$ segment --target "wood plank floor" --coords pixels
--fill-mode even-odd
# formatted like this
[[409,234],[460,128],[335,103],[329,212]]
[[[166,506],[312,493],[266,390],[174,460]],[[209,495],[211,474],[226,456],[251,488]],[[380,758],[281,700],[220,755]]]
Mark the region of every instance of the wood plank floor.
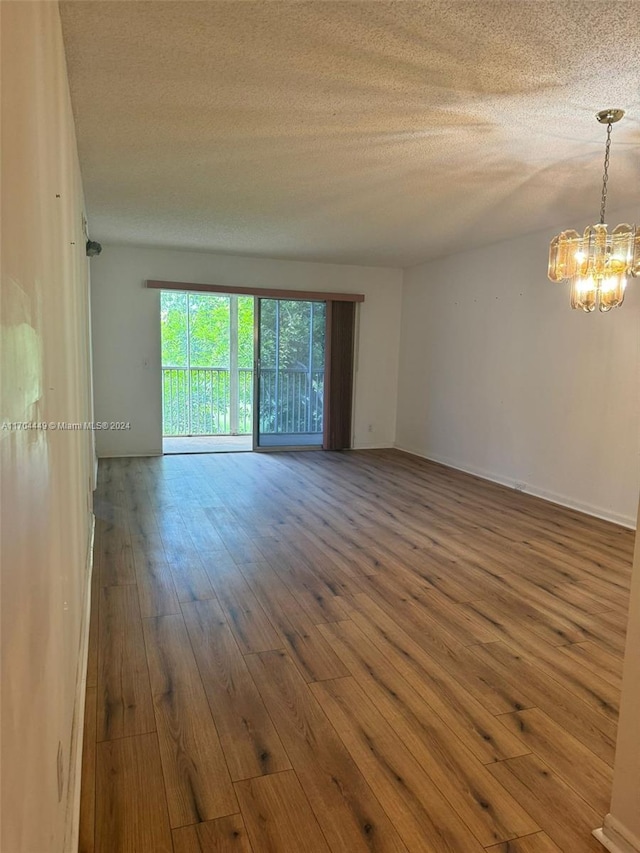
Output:
[[80,853],[360,853],[480,853],[601,853],[590,831],[600,824],[609,802],[633,543],[632,531],[392,450],[339,453],[249,454],[102,460],[95,503],[96,531],[81,806]]

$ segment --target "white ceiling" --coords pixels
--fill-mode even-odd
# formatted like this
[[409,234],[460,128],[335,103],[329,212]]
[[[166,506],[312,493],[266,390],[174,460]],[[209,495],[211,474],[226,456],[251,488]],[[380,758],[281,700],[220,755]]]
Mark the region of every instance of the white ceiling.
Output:
[[280,0],[210,2],[71,0],[60,5],[92,239],[108,242],[156,245],[264,256],[407,267],[431,258],[554,225],[580,227],[597,220],[605,133],[593,114],[604,107],[624,107],[629,115],[614,128],[609,193],[611,208],[640,207],[640,2],[530,2],[523,0],[457,2]]

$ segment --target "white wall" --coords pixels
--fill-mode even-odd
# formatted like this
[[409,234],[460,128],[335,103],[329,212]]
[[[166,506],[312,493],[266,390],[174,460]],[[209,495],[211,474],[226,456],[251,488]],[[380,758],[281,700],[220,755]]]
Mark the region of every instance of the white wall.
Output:
[[355,385],[354,442],[355,447],[391,446],[395,438],[395,427],[402,278],[401,270],[261,259],[184,251],[106,245],[92,266],[92,321],[95,415],[97,421],[130,421],[131,430],[97,432],[98,456],[150,455],[161,453],[161,375],[159,291],[144,288],[146,278],[221,285],[364,293],[365,301],[360,306]]
[[[2,286],[0,418],[2,635],[2,769],[0,850],[10,853],[58,853],[72,850],[77,789],[73,784],[80,744],[73,722],[82,722],[84,658],[81,651],[86,628],[93,453],[91,432],[7,429],[11,422],[82,422],[90,420],[90,383],[88,353],[88,268],[82,230],[83,200],[57,2],[0,3],[2,38]],[[57,757],[60,748],[62,790],[58,790]]]
[[500,482],[522,485],[526,491],[632,526],[635,522],[639,476],[640,439],[639,394],[640,366],[640,280],[631,280],[624,305],[608,314],[588,315],[568,308],[568,284],[553,284],[545,278],[550,232],[531,235],[439,260],[405,271],[401,333],[397,437],[399,447]]

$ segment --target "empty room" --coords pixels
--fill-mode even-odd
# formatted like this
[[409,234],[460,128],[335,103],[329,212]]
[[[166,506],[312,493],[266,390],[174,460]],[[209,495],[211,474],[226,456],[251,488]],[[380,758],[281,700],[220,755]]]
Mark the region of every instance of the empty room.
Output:
[[1,574],[2,611],[1,802],[0,850],[4,853],[612,853],[640,853],[640,549],[635,543],[640,503],[640,4],[628,0],[0,0],[2,145]]

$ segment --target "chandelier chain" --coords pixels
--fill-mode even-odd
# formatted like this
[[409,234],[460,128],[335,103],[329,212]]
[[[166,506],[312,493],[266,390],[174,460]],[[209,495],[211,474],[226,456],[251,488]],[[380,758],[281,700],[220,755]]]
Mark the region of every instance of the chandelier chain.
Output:
[[607,196],[608,174],[610,155],[611,138],[612,128],[612,122],[608,122],[607,127],[607,136],[605,152],[604,167],[601,201],[600,214],[600,224],[605,224],[605,215]]

